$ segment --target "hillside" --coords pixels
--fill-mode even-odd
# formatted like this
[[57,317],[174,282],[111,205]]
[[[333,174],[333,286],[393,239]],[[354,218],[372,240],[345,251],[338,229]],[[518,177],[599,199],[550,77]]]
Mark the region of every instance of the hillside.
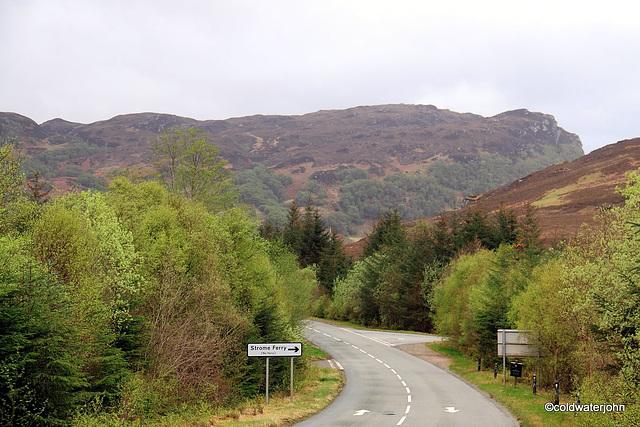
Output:
[[[75,187],[104,188],[104,179],[117,170],[148,169],[151,157],[150,144],[158,134],[172,126],[194,126],[206,130],[236,173],[238,183],[251,190],[241,194],[244,201],[255,206],[261,216],[281,223],[285,217],[287,203],[296,198],[299,203],[311,198],[321,209],[330,224],[345,234],[359,235],[380,213],[397,206],[405,218],[412,219],[435,214],[444,209],[454,207],[468,194],[486,191],[560,161],[575,159],[584,153],[579,137],[562,129],[551,115],[520,110],[511,111],[488,117],[439,109],[428,105],[380,105],[318,112],[297,116],[258,116],[202,121],[171,115],[148,113],[121,115],[105,121],[83,124],[54,119],[39,125],[32,120],[14,113],[0,113],[0,139],[20,139],[28,157],[27,172],[39,170],[41,175],[63,191]],[[277,188],[267,188],[265,182],[277,182]],[[284,178],[274,181],[277,174]]]
[[[623,187],[626,181],[626,174],[640,168],[640,138],[635,138],[608,145],[570,162],[563,162],[533,173],[523,178],[480,195],[477,201],[470,202],[461,210],[472,209],[479,204],[487,212],[495,212],[503,205],[520,213],[528,202],[536,208],[542,232],[542,238],[547,243],[555,242],[573,236],[579,232],[583,224],[592,224],[594,216],[601,210],[624,204],[624,198],[616,191],[616,187]],[[422,221],[433,221],[432,217]]]

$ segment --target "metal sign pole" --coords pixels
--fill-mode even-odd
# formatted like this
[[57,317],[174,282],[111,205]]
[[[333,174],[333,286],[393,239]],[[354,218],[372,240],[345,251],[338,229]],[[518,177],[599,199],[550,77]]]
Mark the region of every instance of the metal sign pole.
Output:
[[266,405],[270,404],[269,403],[269,357],[267,357],[266,360]]
[[291,362],[290,387],[290,400],[292,404],[294,401],[294,375],[293,371],[294,363],[294,358],[292,357],[290,358]]
[[504,329],[503,328],[502,332],[503,358],[503,385],[506,385],[506,330]]

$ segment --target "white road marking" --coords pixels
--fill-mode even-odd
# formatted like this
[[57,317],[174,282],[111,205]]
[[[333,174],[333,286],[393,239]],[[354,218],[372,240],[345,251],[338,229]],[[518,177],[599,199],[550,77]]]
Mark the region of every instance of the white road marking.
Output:
[[339,328],[341,329],[348,332],[361,336],[368,339],[382,344],[386,346],[392,346],[394,345],[390,343],[381,339],[373,337],[370,337],[352,330],[345,328]]
[[[382,364],[394,374],[395,374],[405,388],[407,395],[407,405],[405,410],[405,414],[397,423],[398,426],[402,425],[406,419],[410,411],[411,407],[412,398],[410,390],[403,378],[392,368],[390,366],[366,351],[353,344],[347,342],[323,332],[314,329],[317,333],[322,333],[326,336],[334,339],[339,342],[343,342],[348,345],[350,345],[364,354],[366,354],[373,359]],[[377,338],[367,336],[345,328],[339,328],[341,329],[387,346],[393,346],[393,344]],[[340,363],[331,359],[329,362],[330,366],[334,367],[334,363],[341,370],[345,370]],[[370,411],[363,409],[355,412],[353,416],[361,416]],[[453,407],[447,407],[446,412],[459,412]]]

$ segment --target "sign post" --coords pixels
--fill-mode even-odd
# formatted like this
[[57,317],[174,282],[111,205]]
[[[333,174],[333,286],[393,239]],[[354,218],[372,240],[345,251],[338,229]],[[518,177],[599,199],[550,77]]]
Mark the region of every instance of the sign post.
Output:
[[[506,361],[507,357],[538,357],[538,362],[541,355],[539,348],[531,343],[530,342],[530,331],[526,331],[511,329],[498,329],[497,336],[497,343],[498,357],[502,356],[503,362],[503,384],[506,384]],[[511,376],[514,376],[512,372]]]
[[292,343],[249,343],[247,349],[247,357],[266,357],[266,403],[268,406],[269,400],[269,357],[291,357],[291,365],[290,384],[291,402],[293,402],[293,389],[294,391],[293,381],[294,377],[293,372],[293,358],[302,356],[302,343],[298,342]]

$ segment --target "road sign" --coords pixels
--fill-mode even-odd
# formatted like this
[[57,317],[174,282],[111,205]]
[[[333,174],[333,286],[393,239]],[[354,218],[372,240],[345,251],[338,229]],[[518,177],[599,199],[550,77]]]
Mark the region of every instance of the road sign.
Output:
[[511,362],[510,365],[510,376],[515,377],[522,377],[522,368],[523,364],[519,362],[515,361],[517,362]]
[[540,356],[539,348],[530,343],[530,334],[528,331],[524,331],[509,329],[499,329],[497,335],[497,348],[499,357],[505,356],[508,357],[536,357]]
[[298,357],[302,355],[302,343],[298,342],[292,343],[248,343],[247,352],[248,357],[266,357],[266,379],[265,384],[266,402],[267,406],[269,402],[269,357],[291,357],[290,387],[291,391],[291,402],[293,402],[293,385],[294,375],[293,370],[294,368],[293,357]]
[[298,342],[292,343],[252,343],[248,344],[247,355],[250,357],[298,357],[302,355],[302,343]]

